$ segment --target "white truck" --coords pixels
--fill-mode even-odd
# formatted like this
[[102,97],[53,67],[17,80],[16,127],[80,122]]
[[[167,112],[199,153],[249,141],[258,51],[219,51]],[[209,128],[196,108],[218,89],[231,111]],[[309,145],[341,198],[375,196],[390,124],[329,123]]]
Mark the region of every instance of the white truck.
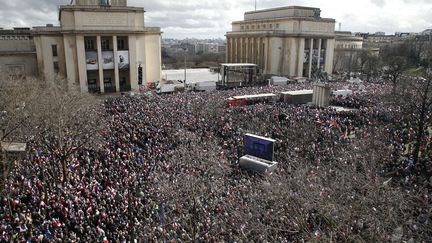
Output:
[[289,79],[285,77],[274,76],[272,77],[267,81],[269,81],[269,85],[278,86],[287,85],[289,81]]
[[187,83],[186,85],[186,89],[189,91],[212,91],[216,90],[216,82],[214,81],[207,81],[203,82],[197,82]]
[[178,92],[184,89],[183,84],[161,84],[159,83],[156,88],[156,93],[158,94],[167,93],[171,93]]

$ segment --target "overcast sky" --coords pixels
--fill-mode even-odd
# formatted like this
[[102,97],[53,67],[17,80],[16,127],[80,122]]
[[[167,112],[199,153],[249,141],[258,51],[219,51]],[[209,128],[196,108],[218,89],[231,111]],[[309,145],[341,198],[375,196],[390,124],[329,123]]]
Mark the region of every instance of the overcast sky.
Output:
[[[298,5],[321,8],[322,12],[321,17],[336,18],[336,28],[338,28],[338,23],[342,22],[342,30],[357,32],[372,32],[383,31],[388,34],[396,32],[419,32],[432,27],[432,0],[294,0],[257,0],[257,9],[294,5]],[[224,38],[224,34],[231,29],[231,22],[243,19],[243,13],[254,9],[254,0],[129,0],[129,5],[143,7],[147,10],[145,20],[147,26],[154,26],[162,28],[164,38]],[[0,0],[0,27],[6,28],[43,25],[50,23],[58,25],[58,6],[68,4],[71,0]]]

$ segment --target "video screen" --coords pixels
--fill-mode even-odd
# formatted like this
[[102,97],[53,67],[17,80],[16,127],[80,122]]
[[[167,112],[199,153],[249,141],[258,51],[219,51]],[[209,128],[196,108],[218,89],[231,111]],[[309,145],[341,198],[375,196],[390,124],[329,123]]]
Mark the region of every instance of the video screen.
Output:
[[247,133],[244,137],[244,149],[246,154],[249,155],[253,156],[266,160],[273,161],[273,156],[274,140],[270,139],[263,138],[256,136],[248,134]]

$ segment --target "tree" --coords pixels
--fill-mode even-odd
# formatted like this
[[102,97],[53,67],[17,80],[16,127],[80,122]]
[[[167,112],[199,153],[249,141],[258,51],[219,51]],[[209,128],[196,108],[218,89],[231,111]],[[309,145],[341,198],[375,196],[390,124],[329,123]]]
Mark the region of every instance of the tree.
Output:
[[74,87],[67,87],[65,80],[58,77],[52,80],[46,80],[40,84],[40,98],[37,102],[35,112],[37,112],[36,116],[40,137],[39,144],[46,148],[47,152],[53,156],[52,167],[54,173],[57,173],[57,168],[60,164],[63,184],[67,182],[69,162],[73,159],[74,153],[85,146],[89,145],[98,140],[100,134],[100,130],[103,124],[100,118],[100,114],[98,106],[99,100],[93,95],[86,93],[82,93]]
[[[73,154],[84,146],[88,145],[99,137],[99,131],[102,124],[99,118],[98,105],[98,99],[92,95],[82,93],[73,87],[67,87],[67,81],[59,77],[45,80],[30,78],[23,78],[19,75],[4,75],[0,84],[0,107],[1,115],[0,119],[1,141],[9,141],[34,142],[47,150],[43,151],[53,156],[50,172],[55,180],[59,179],[57,173],[62,175],[62,181],[67,182],[68,164]],[[12,168],[5,165],[11,163],[2,162],[5,173]],[[58,167],[62,168],[59,173]]]
[[393,87],[393,93],[396,93],[396,90],[399,79],[405,70],[406,66],[406,61],[404,57],[400,56],[393,56],[386,58],[384,61],[385,66],[384,68],[384,72],[392,83]]
[[[2,73],[0,76],[0,142],[27,142],[28,138],[35,134],[34,105],[39,97],[38,91],[35,87],[36,79],[32,78],[24,78],[20,75],[15,73]],[[13,161],[9,161],[5,156],[6,152],[1,150],[4,148],[0,146],[0,159],[1,165],[2,183],[6,182],[10,171],[13,167]],[[0,188],[3,190],[3,186]]]
[[425,156],[428,143],[428,130],[432,125],[432,76],[429,74],[425,74],[426,78],[411,78],[400,94],[400,104],[404,112],[404,116],[406,119],[407,129],[413,129],[414,141],[406,141],[409,142],[413,142],[414,146],[412,154],[415,163],[423,161]]
[[365,66],[365,70],[367,77],[367,81],[369,81],[372,76],[378,71],[379,67],[379,60],[378,56],[370,54],[369,56],[368,54],[368,59]]

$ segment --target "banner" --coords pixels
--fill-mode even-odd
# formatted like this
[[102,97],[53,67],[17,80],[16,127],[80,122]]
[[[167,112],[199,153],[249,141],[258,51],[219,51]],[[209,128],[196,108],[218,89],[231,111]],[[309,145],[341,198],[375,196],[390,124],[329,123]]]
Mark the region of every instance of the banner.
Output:
[[129,67],[129,53],[126,49],[126,51],[118,51],[118,68],[121,69],[128,69]]
[[105,70],[110,69],[114,69],[114,55],[112,51],[103,51],[102,53],[103,65],[103,69]]
[[304,51],[304,58],[303,62],[305,63],[309,63],[309,52],[311,52],[307,49],[305,50]]
[[97,52],[95,51],[88,51],[90,52],[86,52],[86,64],[87,70],[98,70],[98,63]]

